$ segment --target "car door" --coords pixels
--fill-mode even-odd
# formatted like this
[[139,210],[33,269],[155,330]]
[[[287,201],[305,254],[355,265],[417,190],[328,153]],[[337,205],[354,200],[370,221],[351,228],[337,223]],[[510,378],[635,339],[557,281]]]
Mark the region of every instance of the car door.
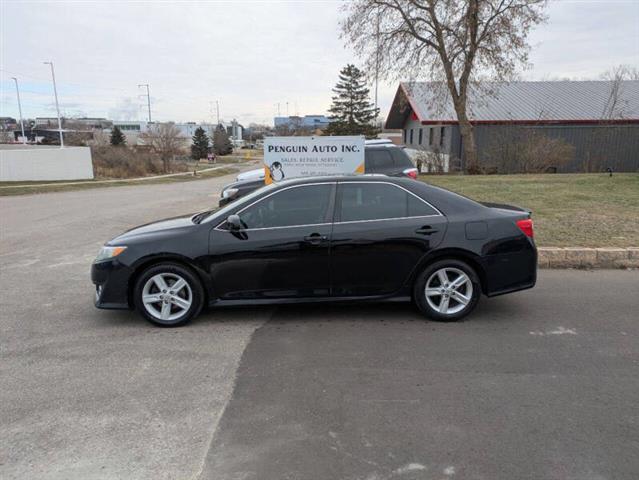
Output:
[[332,295],[340,297],[388,295],[397,291],[402,287],[421,258],[443,240],[448,221],[437,209],[409,191],[391,182],[375,181],[347,181],[338,183],[331,249]]
[[212,230],[210,237],[210,259],[209,266],[215,297],[226,300],[296,298],[328,296],[330,287],[329,266],[329,250],[335,189],[335,183],[327,182],[286,187],[256,201],[238,212],[243,228],[232,232],[224,222]]

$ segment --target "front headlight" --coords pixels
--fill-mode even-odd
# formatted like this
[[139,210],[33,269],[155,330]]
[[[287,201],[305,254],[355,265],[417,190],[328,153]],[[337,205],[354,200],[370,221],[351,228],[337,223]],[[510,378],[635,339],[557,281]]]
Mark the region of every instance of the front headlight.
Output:
[[222,198],[226,199],[227,198],[233,197],[238,191],[238,189],[236,188],[228,188],[222,191]]
[[100,262],[106,260],[111,259],[119,255],[126,250],[127,246],[103,246],[99,252],[94,262]]

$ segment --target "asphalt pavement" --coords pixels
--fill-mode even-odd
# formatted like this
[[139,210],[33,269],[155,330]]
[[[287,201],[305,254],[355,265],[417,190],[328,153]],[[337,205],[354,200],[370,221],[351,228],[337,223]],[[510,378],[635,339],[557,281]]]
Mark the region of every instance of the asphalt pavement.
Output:
[[200,471],[218,420],[231,394],[236,367],[250,335],[271,313],[269,309],[210,312],[187,329],[171,330],[154,328],[131,312],[99,311],[93,305],[94,290],[89,277],[91,262],[104,242],[128,228],[158,219],[203,210],[217,205],[220,189],[236,175],[191,182],[97,189],[26,196],[0,197],[0,479],[193,479]]
[[320,307],[282,307],[252,335],[237,372],[236,386],[210,449],[202,478],[219,480],[242,479],[278,480],[342,479],[380,480],[385,479],[590,480],[639,479],[639,271],[542,271],[536,289],[482,301],[472,317],[460,323],[443,324],[424,321],[412,306],[399,304]]
[[164,217],[201,210],[216,203],[220,189],[232,176],[200,181],[0,198],[0,479],[357,479],[368,480],[395,479],[639,479],[639,271],[541,271],[538,286],[532,290],[482,301],[472,318],[457,324],[425,322],[410,305],[400,304],[221,309],[208,311],[186,328],[166,330],[152,327],[133,313],[95,310],[88,268],[102,242],[130,227]]

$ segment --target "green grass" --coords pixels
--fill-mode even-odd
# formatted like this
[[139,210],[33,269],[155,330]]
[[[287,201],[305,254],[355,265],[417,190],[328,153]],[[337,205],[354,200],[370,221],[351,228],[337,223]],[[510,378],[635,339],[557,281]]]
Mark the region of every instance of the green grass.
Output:
[[639,174],[635,173],[609,175],[605,174],[557,174],[452,176],[421,175],[420,180],[435,185],[440,186],[477,200],[518,205],[532,210],[535,227],[536,242],[540,246],[622,247],[639,246]]
[[[226,167],[216,170],[198,173],[197,177],[190,175],[184,175],[172,177],[167,177],[148,180],[140,180],[136,181],[123,179],[124,180],[108,183],[101,183],[89,181],[73,184],[63,184],[70,181],[46,182],[0,182],[0,196],[24,195],[31,194],[83,190],[97,188],[139,185],[164,184],[171,183],[195,181],[208,178],[212,178],[236,173],[240,170],[236,168]],[[10,186],[13,188],[5,188]],[[54,185],[57,183],[61,185]]]

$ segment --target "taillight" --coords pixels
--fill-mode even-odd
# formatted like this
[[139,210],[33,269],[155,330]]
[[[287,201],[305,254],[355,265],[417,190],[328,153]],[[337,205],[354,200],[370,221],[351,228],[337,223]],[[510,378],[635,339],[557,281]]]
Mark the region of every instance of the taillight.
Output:
[[534,238],[533,224],[533,220],[531,219],[524,219],[517,221],[516,224],[521,231],[528,237],[530,238]]
[[417,179],[418,174],[418,170],[415,168],[408,168],[410,169],[405,169],[403,172],[405,175],[413,179]]

